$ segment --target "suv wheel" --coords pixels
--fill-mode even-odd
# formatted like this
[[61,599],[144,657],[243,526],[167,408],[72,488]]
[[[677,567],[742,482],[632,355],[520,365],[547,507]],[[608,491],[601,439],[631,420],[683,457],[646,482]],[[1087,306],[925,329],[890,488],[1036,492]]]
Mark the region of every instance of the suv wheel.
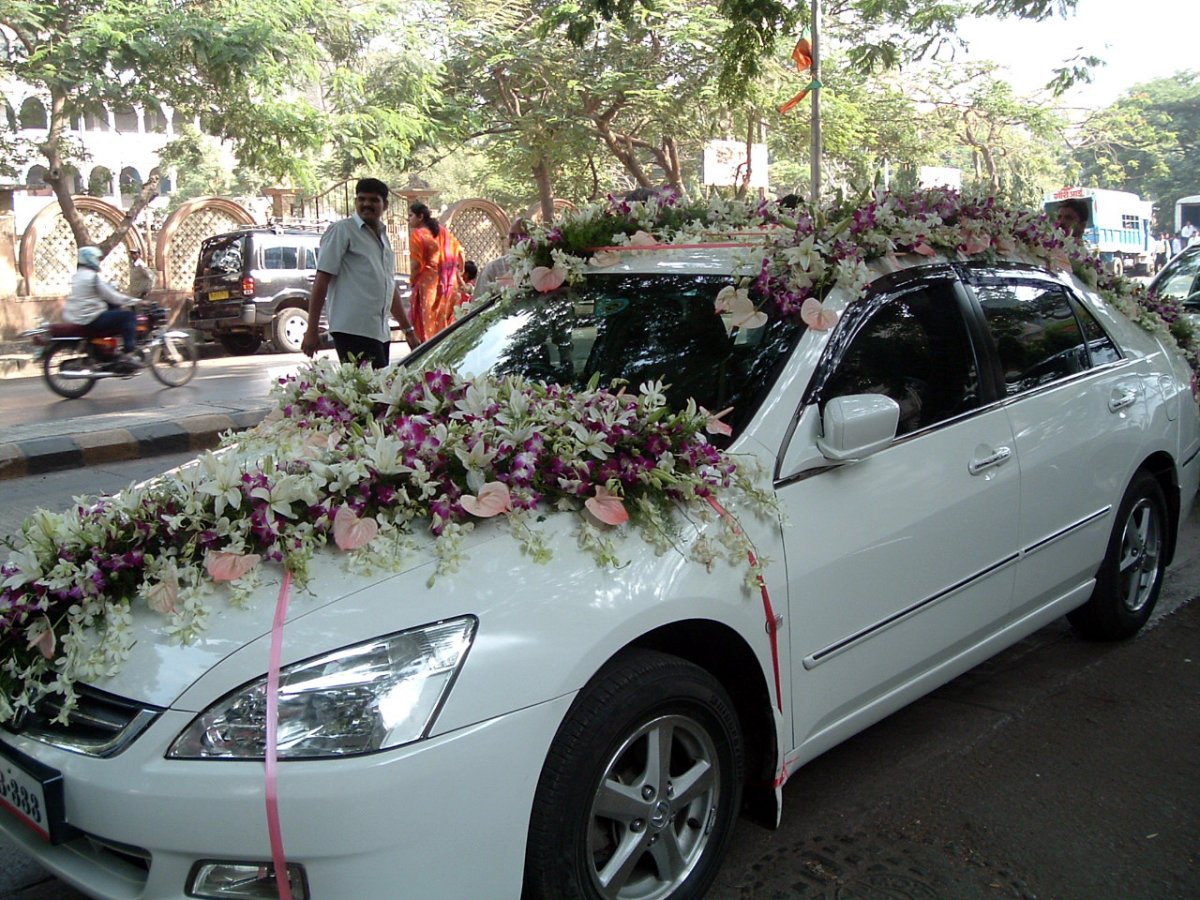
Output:
[[272,343],[279,352],[293,353],[301,351],[303,339],[307,330],[309,318],[307,310],[299,307],[290,307],[281,310],[276,314],[272,322]]
[[255,353],[261,345],[262,341],[257,334],[246,332],[233,332],[219,335],[218,339],[224,349],[232,355],[249,355]]

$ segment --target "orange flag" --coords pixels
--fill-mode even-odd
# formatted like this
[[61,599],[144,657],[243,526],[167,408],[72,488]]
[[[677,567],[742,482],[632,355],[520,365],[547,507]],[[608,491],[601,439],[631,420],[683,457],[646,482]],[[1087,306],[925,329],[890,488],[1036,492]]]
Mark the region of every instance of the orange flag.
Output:
[[[797,42],[791,54],[798,71],[803,73],[811,68],[812,62],[812,48],[809,39],[802,37]],[[785,103],[779,109],[780,114],[787,113],[803,100],[814,86],[812,81],[807,87]]]

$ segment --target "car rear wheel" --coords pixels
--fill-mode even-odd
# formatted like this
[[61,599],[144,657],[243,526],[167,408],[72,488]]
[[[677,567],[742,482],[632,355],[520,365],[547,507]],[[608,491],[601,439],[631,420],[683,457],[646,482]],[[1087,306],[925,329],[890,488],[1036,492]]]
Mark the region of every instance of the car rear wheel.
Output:
[[741,726],[726,691],[707,671],[674,656],[637,649],[618,657],[585,687],[562,724],[547,755],[534,800],[526,860],[524,898],[550,900],[569,898],[658,900],[702,897],[716,875],[740,805],[744,765]]
[[219,335],[218,340],[227,353],[234,355],[249,355],[254,353],[261,347],[262,339],[256,334],[248,332],[232,332]]
[[1071,625],[1085,637],[1102,640],[1124,639],[1135,634],[1147,621],[1156,603],[1165,570],[1168,527],[1166,502],[1157,480],[1147,472],[1140,472],[1128,488],[1119,508],[1105,558],[1100,567],[1093,595],[1085,605],[1067,615]]
[[272,322],[272,343],[279,352],[295,353],[301,351],[304,337],[307,330],[309,318],[307,310],[299,307],[290,307],[281,310],[276,314]]

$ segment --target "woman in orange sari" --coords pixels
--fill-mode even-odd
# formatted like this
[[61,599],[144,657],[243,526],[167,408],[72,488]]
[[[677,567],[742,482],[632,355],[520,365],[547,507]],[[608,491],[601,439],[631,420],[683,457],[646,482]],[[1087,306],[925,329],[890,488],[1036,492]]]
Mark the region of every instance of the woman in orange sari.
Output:
[[418,340],[423,343],[454,321],[455,309],[460,301],[465,258],[461,245],[449,230],[439,224],[425,204],[416,201],[410,205],[409,238],[411,268],[410,279],[412,300],[410,317]]

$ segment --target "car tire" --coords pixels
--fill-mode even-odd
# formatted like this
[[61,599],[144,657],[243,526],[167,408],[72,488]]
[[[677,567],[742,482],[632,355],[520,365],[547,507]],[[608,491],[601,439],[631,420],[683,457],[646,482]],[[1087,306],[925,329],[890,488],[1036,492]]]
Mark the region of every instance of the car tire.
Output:
[[238,356],[254,354],[261,347],[262,339],[256,334],[248,332],[232,332],[219,335],[218,340],[227,353]]
[[639,649],[625,652],[598,673],[581,692],[558,731],[543,766],[532,809],[525,871],[524,900],[637,897],[702,898],[719,869],[740,806],[745,762],[741,726],[729,696],[717,680],[700,667],[671,655]]
[[1119,507],[1104,559],[1098,571],[1094,591],[1087,603],[1067,615],[1070,623],[1084,637],[1099,640],[1118,640],[1132,636],[1147,622],[1156,603],[1165,571],[1168,530],[1167,505],[1160,485],[1149,472],[1141,471],[1132,481]]
[[1114,256],[1112,264],[1112,275],[1119,277],[1124,274],[1124,260],[1119,256]]
[[290,353],[300,352],[309,321],[308,311],[301,307],[288,307],[279,310],[273,318],[271,327],[272,333],[272,343],[277,352]]

